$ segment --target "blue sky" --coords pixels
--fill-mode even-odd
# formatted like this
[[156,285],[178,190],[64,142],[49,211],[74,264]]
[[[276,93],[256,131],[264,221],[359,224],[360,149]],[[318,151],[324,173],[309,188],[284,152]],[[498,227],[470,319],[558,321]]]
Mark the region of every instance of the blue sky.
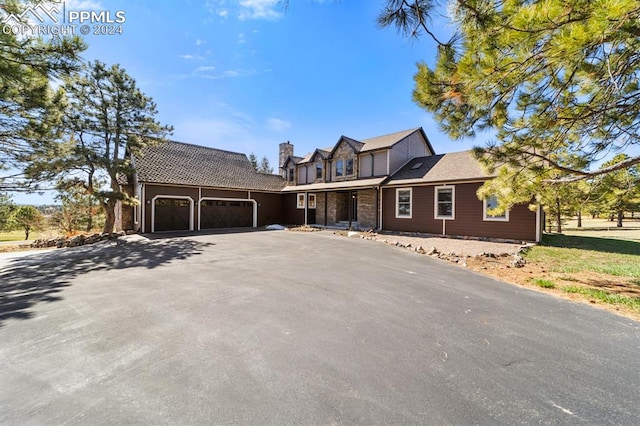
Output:
[[[438,129],[428,113],[412,103],[413,76],[418,61],[433,61],[434,45],[425,37],[418,40],[406,39],[391,28],[379,29],[374,21],[385,1],[347,0],[290,0],[287,10],[276,0],[100,1],[66,0],[67,9],[117,12],[124,11],[126,16],[121,35],[89,35],[85,37],[89,47],[82,56],[88,60],[98,59],[108,64],[119,63],[136,79],[141,90],[157,102],[160,122],[174,126],[174,140],[268,157],[276,169],[278,144],[284,141],[294,143],[296,155],[303,155],[318,147],[332,146],[343,135],[362,139],[420,126],[424,128],[437,152],[460,151],[485,141],[452,141]],[[53,196],[17,195],[13,199],[21,204],[51,202]],[[445,20],[439,29],[446,31]]]

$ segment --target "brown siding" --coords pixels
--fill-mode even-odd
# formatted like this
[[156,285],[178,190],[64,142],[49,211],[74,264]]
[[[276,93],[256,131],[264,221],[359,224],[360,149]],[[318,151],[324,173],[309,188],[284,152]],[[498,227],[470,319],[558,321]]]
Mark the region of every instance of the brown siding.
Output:
[[251,198],[255,200],[258,204],[258,226],[263,226],[271,224],[283,223],[283,206],[282,201],[283,195],[279,194],[251,192]]
[[228,190],[212,189],[202,188],[202,198],[229,198],[248,199],[248,191],[238,191]]
[[283,194],[281,200],[281,211],[283,212],[282,219],[282,224],[295,225],[304,225],[304,217],[305,209],[297,209],[297,193],[290,193],[288,194]]
[[[476,192],[482,183],[455,184],[455,220],[446,220],[446,235],[494,238],[535,241],[536,223],[536,213],[529,210],[527,205],[517,205],[509,212],[509,222],[489,221],[483,221],[483,202],[477,198]],[[434,219],[434,186],[412,187],[412,219],[395,219],[396,197],[396,188],[384,188],[383,193],[383,229],[391,231],[420,232],[436,234],[443,234],[443,221],[439,219]]]

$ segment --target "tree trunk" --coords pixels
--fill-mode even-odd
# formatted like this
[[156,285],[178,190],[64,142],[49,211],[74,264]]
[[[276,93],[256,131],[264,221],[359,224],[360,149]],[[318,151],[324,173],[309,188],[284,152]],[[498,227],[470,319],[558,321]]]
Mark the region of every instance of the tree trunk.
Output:
[[116,202],[111,200],[108,201],[104,202],[103,201],[102,205],[105,212],[105,224],[103,229],[103,233],[113,233],[114,228],[115,224],[115,210]]
[[557,233],[562,233],[561,213],[561,204],[560,199],[558,196],[556,199],[556,219]]
[[25,227],[25,241],[29,239],[30,228],[29,227]]
[[619,227],[623,227],[623,220],[624,214],[622,210],[618,210],[617,215],[617,222],[616,226]]
[[582,217],[580,209],[577,213],[577,226],[578,228],[582,228]]
[[93,227],[93,207],[89,205],[87,222],[86,231],[87,233],[91,232],[91,231]]

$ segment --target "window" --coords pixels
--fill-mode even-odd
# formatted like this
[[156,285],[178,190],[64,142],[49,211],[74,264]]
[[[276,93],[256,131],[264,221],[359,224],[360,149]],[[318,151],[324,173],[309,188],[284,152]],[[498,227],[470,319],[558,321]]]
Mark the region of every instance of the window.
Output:
[[318,161],[316,164],[316,179],[321,179],[322,177],[322,172],[323,166],[321,161]]
[[294,182],[295,174],[295,169],[293,168],[289,168],[288,177],[288,181],[290,182]]
[[337,160],[336,163],[336,171],[335,175],[338,177],[340,177],[344,175],[344,161],[342,160]]
[[346,162],[346,176],[350,176],[354,174],[354,160],[352,159],[347,159]]
[[297,208],[300,209],[304,209],[306,204],[305,203],[305,198],[306,198],[304,193],[301,193],[297,194]]
[[396,189],[396,218],[412,218],[412,188],[406,189]]
[[483,201],[483,220],[488,221],[509,221],[509,211],[505,209],[504,213],[496,215],[490,214],[488,212],[489,210],[494,209],[498,206],[498,202],[497,197],[491,196]]
[[315,209],[316,207],[316,194],[309,194],[308,197],[308,208],[311,209]]
[[435,210],[434,215],[436,219],[455,219],[455,187],[450,186],[435,187],[435,197],[434,204]]

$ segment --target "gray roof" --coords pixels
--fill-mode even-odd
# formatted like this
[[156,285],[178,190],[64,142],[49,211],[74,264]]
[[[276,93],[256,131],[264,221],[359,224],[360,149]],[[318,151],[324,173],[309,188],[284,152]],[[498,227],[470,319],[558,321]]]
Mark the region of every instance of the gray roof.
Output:
[[392,185],[423,183],[430,183],[471,180],[485,180],[494,176],[485,171],[480,162],[476,159],[471,151],[464,151],[432,156],[414,158],[410,161],[391,177],[386,183]]
[[283,178],[277,175],[273,175],[256,172],[245,154],[178,142],[171,141],[160,145],[145,148],[141,154],[134,159],[139,181],[153,183],[237,189],[263,191],[280,191],[286,184]]
[[[362,140],[364,144],[360,151],[361,152],[373,151],[376,150],[389,148],[415,132],[423,130],[419,127],[384,135]],[[434,152],[428,139],[424,133],[423,135],[431,151]]]

